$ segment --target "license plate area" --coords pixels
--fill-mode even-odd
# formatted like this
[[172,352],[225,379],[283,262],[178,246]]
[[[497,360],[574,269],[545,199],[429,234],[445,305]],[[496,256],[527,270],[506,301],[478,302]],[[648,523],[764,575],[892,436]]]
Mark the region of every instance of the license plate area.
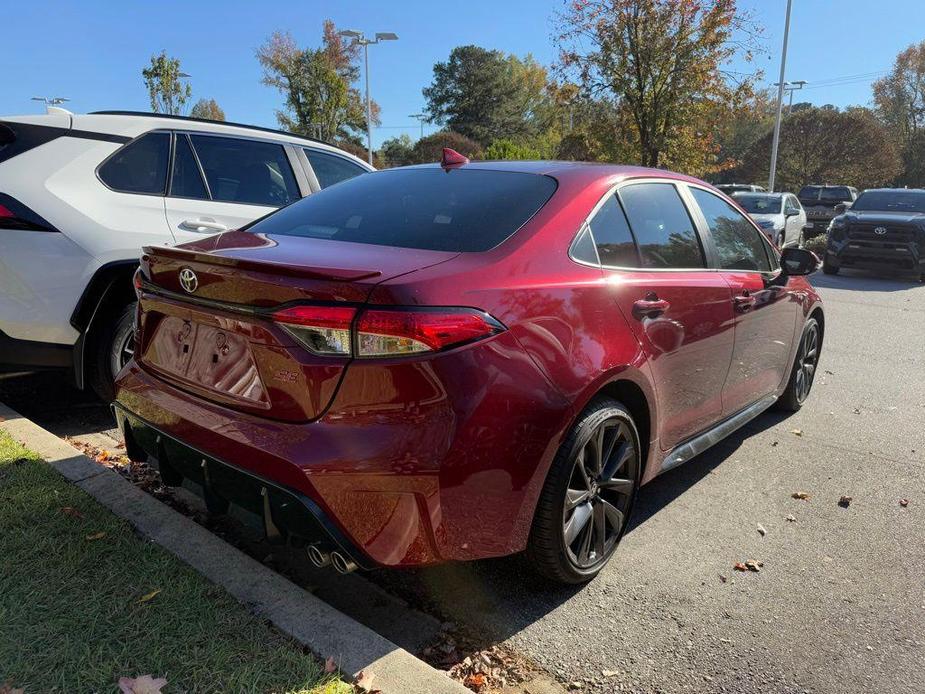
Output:
[[144,355],[144,363],[172,379],[197,388],[237,400],[266,407],[270,403],[248,340],[244,336],[218,326],[201,323],[190,317],[167,315],[159,322],[152,337],[148,342]]

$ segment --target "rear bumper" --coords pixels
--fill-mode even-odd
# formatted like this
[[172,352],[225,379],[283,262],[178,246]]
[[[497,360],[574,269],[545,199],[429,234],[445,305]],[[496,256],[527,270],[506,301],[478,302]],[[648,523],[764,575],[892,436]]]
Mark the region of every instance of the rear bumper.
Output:
[[300,540],[332,542],[362,566],[407,566],[508,555],[525,547],[537,498],[571,411],[523,352],[510,349],[513,338],[505,333],[498,338],[429,359],[380,364],[356,362],[350,366],[329,411],[313,422],[287,422],[258,417],[200,398],[154,376],[132,361],[118,378],[116,412],[132,456],[163,458],[172,469],[197,482],[209,481],[216,495],[264,515],[263,487],[267,489],[272,525]]
[[925,271],[925,254],[916,242],[881,242],[851,239],[837,241],[830,239],[826,252],[829,262],[839,267],[854,267],[872,269],[890,269],[911,272]]
[[326,552],[338,551],[352,559],[358,566],[368,569],[374,568],[375,563],[352,543],[331,521],[317,503],[298,491],[281,485],[202,452],[168,435],[116,403],[113,410],[124,437],[128,456],[134,460],[154,459],[166,483],[179,484],[183,477],[199,484],[207,499],[233,503],[263,518],[265,532],[269,539],[292,540],[306,545],[317,544]]

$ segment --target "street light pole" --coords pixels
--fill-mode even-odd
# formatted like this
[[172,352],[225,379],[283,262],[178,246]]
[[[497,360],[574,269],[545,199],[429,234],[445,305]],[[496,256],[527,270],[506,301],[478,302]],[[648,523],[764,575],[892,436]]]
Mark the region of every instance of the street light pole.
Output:
[[365,88],[367,127],[368,157],[368,161],[371,165],[373,161],[372,138],[371,105],[369,77],[368,45],[376,44],[382,41],[391,40],[397,40],[398,36],[391,32],[377,32],[374,39],[369,39],[361,32],[353,30],[345,30],[337,33],[341,36],[354,39],[357,45],[363,46],[364,50]]
[[414,118],[418,120],[420,125],[420,139],[423,139],[424,135],[424,123],[426,119],[426,114],[420,113],[416,114],[410,114],[409,117]]
[[783,95],[785,84],[784,80],[792,3],[792,0],[787,0],[787,4],[784,34],[778,88],[776,115],[772,147],[768,188],[769,193],[774,191],[775,178],[779,144],[782,109]]

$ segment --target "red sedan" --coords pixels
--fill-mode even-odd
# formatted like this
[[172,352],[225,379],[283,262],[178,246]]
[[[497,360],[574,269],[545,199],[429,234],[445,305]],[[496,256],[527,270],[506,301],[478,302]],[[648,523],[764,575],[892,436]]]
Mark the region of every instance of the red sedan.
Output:
[[492,557],[524,551],[536,570],[560,582],[585,582],[600,572],[620,541],[640,485],[697,454],[773,405],[795,411],[809,395],[823,339],[824,319],[820,299],[806,280],[819,261],[808,251],[789,248],[780,253],[730,199],[696,179],[660,170],[562,162],[472,162],[450,156],[441,164],[369,173],[330,187],[239,230],[173,248],[146,248],[136,282],[139,299],[135,356],[119,376],[115,410],[132,459],[155,460],[167,485],[189,479],[200,486],[210,510],[223,513],[231,501],[260,515],[269,539],[304,545],[317,565],[331,562],[339,571]]

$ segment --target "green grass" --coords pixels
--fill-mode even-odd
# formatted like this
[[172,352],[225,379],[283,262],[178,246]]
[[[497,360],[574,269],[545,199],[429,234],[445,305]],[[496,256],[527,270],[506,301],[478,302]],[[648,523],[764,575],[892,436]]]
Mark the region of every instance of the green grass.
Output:
[[[241,604],[161,548],[135,535],[130,527],[0,431],[0,687],[5,682],[30,692],[118,692],[117,679],[148,674],[168,679],[163,692],[302,692],[339,694],[352,691],[347,685],[323,674],[320,662],[248,612]],[[80,510],[77,518],[60,510],[68,507]],[[156,590],[161,591],[145,603],[140,598]],[[103,538],[89,541],[86,537],[105,532]]]

